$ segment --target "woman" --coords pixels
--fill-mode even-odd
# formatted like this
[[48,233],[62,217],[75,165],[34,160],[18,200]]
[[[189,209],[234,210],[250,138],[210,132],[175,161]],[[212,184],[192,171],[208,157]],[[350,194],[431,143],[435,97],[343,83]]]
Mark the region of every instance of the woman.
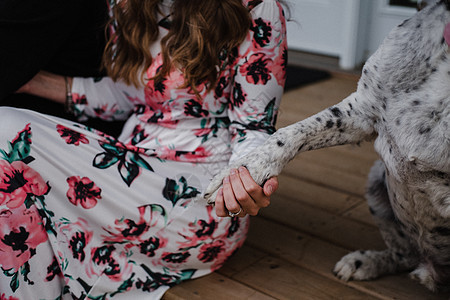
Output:
[[42,72],[20,90],[63,102],[80,118],[97,117],[110,120],[128,119],[118,139],[79,124],[29,111],[0,108],[0,225],[0,264],[3,270],[0,280],[0,290],[6,299],[39,299],[74,298],[103,299],[160,298],[168,288],[184,280],[205,275],[219,268],[244,242],[248,226],[248,215],[257,215],[259,209],[269,204],[271,192],[277,188],[277,179],[270,179],[263,188],[257,186],[245,168],[237,170],[225,180],[223,189],[217,197],[215,208],[206,205],[201,196],[213,175],[235,158],[250,152],[273,132],[276,115],[284,84],[287,46],[282,8],[277,0],[147,0],[119,1],[113,9],[116,28],[104,55],[109,78],[66,78]]

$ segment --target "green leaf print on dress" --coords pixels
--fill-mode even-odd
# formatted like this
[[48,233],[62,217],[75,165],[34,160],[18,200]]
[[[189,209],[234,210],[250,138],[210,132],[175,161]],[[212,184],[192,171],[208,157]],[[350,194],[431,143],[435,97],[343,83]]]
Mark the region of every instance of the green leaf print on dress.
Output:
[[131,184],[139,175],[142,167],[143,168],[153,172],[153,168],[140,156],[138,148],[134,149],[130,149],[119,142],[108,138],[106,142],[99,142],[100,146],[106,151],[96,155],[93,162],[93,166],[102,169],[106,169],[118,163],[118,170],[121,177],[127,186],[131,186]]
[[194,187],[188,186],[187,180],[183,176],[178,180],[179,184],[173,179],[166,178],[166,183],[162,193],[165,199],[170,200],[174,206],[181,199],[187,199],[192,198],[196,196],[201,193]]
[[27,164],[34,160],[34,158],[30,156],[31,135],[31,131],[30,124],[27,124],[25,128],[22,131],[18,132],[17,136],[9,143],[8,147],[9,153],[2,149],[0,149],[0,158],[5,160],[11,163],[15,161],[22,161]]

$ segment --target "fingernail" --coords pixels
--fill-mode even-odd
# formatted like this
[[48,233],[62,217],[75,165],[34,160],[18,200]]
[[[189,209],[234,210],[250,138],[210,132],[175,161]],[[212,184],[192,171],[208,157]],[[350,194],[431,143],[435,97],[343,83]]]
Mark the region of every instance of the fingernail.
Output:
[[242,172],[246,170],[246,168],[242,166],[240,167],[239,168],[239,172]]
[[230,172],[231,175],[235,175],[237,173],[236,169],[232,169]]
[[229,177],[228,176],[223,179],[223,183],[229,183],[230,181]]
[[272,194],[274,189],[272,185],[270,185],[269,184],[268,189],[269,194]]

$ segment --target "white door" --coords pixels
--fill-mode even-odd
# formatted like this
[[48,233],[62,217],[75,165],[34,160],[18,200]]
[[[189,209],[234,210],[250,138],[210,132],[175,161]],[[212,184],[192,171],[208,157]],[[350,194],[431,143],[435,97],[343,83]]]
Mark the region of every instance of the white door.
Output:
[[286,0],[291,10],[291,22],[288,22],[288,44],[290,49],[316,53],[338,57],[340,67],[344,69],[352,69],[362,64],[378,47],[390,30],[415,13],[417,0]]
[[310,52],[339,57],[341,67],[346,68],[353,68],[355,64],[359,27],[360,0],[288,0],[287,2],[290,8],[292,21],[287,23],[289,49]]
[[365,53],[364,56],[367,58],[374,53],[388,33],[395,27],[403,22],[404,20],[409,18],[417,12],[416,8],[417,4],[417,0],[376,0],[374,1],[370,1],[369,11],[370,13],[369,18],[369,22]]

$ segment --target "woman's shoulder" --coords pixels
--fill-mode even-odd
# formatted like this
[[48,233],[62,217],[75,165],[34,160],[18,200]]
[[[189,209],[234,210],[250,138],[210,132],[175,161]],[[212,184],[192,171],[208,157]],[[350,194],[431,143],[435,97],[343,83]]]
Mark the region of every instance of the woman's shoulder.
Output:
[[266,4],[266,5],[269,4],[269,5],[272,4],[272,5],[277,3],[280,1],[276,0],[243,0],[243,2],[244,6],[248,7],[250,11],[256,7]]
[[243,0],[243,5],[247,7],[251,13],[254,18],[262,18],[266,19],[275,20],[282,18],[284,14],[283,9],[282,2],[278,0]]
[[243,5],[248,8],[252,15],[257,16],[262,14],[263,15],[270,15],[277,16],[279,13],[280,8],[281,10],[281,1],[277,0],[241,0],[243,1]]

